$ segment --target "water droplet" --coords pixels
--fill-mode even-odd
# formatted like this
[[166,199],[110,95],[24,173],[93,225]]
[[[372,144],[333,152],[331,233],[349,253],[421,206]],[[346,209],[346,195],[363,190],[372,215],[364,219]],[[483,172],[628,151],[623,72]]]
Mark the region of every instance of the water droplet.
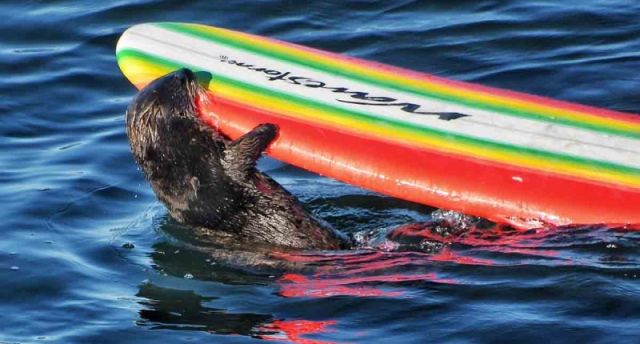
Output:
[[176,250],[174,253],[174,254],[178,254],[180,251],[181,250]]
[[17,255],[17,252],[10,252],[9,255],[13,256]]
[[123,248],[127,249],[131,249],[135,248],[135,245],[133,243],[129,242],[128,242],[122,245]]
[[20,268],[17,266],[12,266],[11,269],[13,271],[18,271]]
[[617,245],[615,244],[608,244],[606,247],[606,248],[613,249],[617,248]]
[[192,274],[188,273],[184,275],[184,278],[187,279],[193,279],[194,276]]
[[135,193],[134,198],[137,198],[139,196],[136,194]]

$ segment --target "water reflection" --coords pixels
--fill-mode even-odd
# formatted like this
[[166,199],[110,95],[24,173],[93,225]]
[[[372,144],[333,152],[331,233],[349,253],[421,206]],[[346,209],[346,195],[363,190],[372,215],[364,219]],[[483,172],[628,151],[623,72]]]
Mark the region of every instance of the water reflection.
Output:
[[[150,256],[153,268],[163,275],[175,278],[212,282],[234,287],[234,293],[222,292],[215,296],[200,296],[196,291],[175,289],[150,283],[140,284],[138,293],[140,309],[137,324],[154,330],[199,331],[220,335],[240,335],[258,339],[287,341],[295,343],[330,343],[312,338],[328,335],[340,328],[339,320],[328,318],[304,319],[318,315],[299,313],[299,308],[283,306],[283,302],[306,302],[317,298],[354,297],[383,302],[394,300],[405,302],[419,294],[417,290],[454,289],[463,292],[493,283],[477,277],[498,274],[513,267],[523,271],[519,278],[523,284],[529,279],[538,284],[540,267],[571,267],[575,270],[605,270],[630,273],[640,260],[637,249],[640,245],[640,230],[627,226],[606,226],[602,225],[554,227],[523,231],[487,223],[479,219],[462,217],[454,213],[435,213],[431,220],[388,229],[367,230],[369,247],[346,251],[266,252],[243,252],[208,246],[188,227],[175,222],[165,215],[155,223],[162,239],[154,245]],[[216,304],[260,304],[249,312],[212,307]],[[252,292],[251,301],[239,289],[262,287],[272,291],[265,294]],[[388,245],[379,245],[382,239],[396,244],[390,250],[384,250]],[[285,314],[295,314],[287,318],[277,317],[286,308]]]
[[140,326],[145,326],[155,330],[160,329],[187,331],[203,331],[218,334],[253,336],[264,335],[258,328],[274,322],[274,316],[267,314],[239,313],[233,313],[221,308],[209,307],[205,305],[219,298],[217,297],[207,297],[199,295],[192,291],[180,290],[161,287],[150,283],[146,283],[141,285],[136,296],[143,299],[138,303],[144,308],[139,311],[140,319],[135,323]]
[[245,251],[228,249],[211,245],[207,238],[200,235],[190,227],[178,223],[165,214],[158,223],[157,232],[167,240],[153,244],[153,251],[150,255],[154,263],[153,267],[163,273],[179,277],[189,274],[197,280],[221,282],[227,284],[262,284],[271,283],[275,277],[279,276],[286,272],[292,272],[307,273],[313,270],[314,266],[304,263],[280,259],[275,251],[262,251],[249,249]]
[[[407,236],[405,241],[399,240],[408,229],[404,227],[396,228],[401,234],[382,228],[375,233],[368,231],[362,237],[368,240],[361,249],[346,251],[315,251],[291,252],[273,251],[267,252],[235,251],[209,246],[188,227],[180,224],[165,216],[159,223],[158,231],[167,239],[154,244],[151,256],[154,268],[163,274],[181,278],[187,277],[203,281],[211,281],[232,285],[267,285],[277,287],[277,295],[289,298],[306,297],[328,297],[342,295],[365,297],[396,297],[404,294],[403,284],[412,281],[420,281],[424,283],[458,283],[440,272],[433,262],[446,260],[470,263],[472,259],[465,259],[449,250],[447,238],[457,235],[466,230],[460,222],[438,219],[420,224],[422,234],[429,230],[434,233],[432,238],[420,238],[420,246],[411,242],[412,236]],[[396,246],[391,252],[385,252],[382,247],[391,247],[389,238],[393,238]],[[424,244],[427,239],[433,244]]]
[[219,297],[207,297],[199,295],[194,292],[161,287],[150,283],[146,283],[141,285],[136,296],[142,299],[138,303],[143,307],[139,312],[140,319],[135,324],[155,330],[198,331],[219,335],[245,336],[268,340],[287,340],[293,343],[308,344],[329,344],[329,342],[308,339],[301,336],[328,331],[327,327],[337,324],[336,320],[318,321],[304,320],[300,319],[292,320],[276,319],[273,315],[254,313],[233,313],[221,308],[209,307],[205,305],[213,302]]

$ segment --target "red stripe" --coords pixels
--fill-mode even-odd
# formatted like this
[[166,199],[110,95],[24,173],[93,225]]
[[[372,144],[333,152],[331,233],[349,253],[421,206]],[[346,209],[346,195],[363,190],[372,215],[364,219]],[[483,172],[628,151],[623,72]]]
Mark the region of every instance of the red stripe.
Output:
[[[600,184],[532,170],[525,170],[511,166],[467,157],[453,155],[425,149],[406,149],[397,144],[342,133],[334,128],[312,125],[215,96],[215,101],[202,106],[203,113],[214,112],[219,118],[205,117],[220,126],[221,131],[235,139],[261,123],[274,123],[280,126],[280,136],[268,151],[273,157],[323,175],[331,176],[341,181],[396,197],[441,208],[445,208],[502,222],[512,217],[520,219],[541,219],[554,224],[581,223],[640,223],[640,190]],[[521,223],[514,224],[523,227],[531,226]],[[402,182],[414,183],[413,187]],[[513,178],[521,178],[521,182]]]

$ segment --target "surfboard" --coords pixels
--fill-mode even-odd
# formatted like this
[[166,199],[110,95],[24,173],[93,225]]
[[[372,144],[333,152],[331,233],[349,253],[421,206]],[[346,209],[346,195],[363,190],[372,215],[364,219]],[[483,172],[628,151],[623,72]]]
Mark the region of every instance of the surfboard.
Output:
[[149,23],[131,27],[122,34],[116,49],[117,62],[124,74],[139,90],[157,77],[183,67],[192,69],[209,92],[207,98],[198,100],[201,117],[234,140],[261,123],[274,123],[280,126],[280,135],[267,152],[274,158],[341,181],[394,197],[482,217],[521,228],[578,223],[640,223],[640,116],[575,104],[443,78],[241,32],[190,23]]

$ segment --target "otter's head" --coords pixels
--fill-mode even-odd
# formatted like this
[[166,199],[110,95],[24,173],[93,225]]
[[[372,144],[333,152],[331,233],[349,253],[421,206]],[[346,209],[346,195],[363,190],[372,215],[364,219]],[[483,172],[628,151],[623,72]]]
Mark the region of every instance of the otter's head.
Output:
[[189,69],[184,68],[170,73],[155,80],[145,87],[133,100],[127,110],[126,123],[128,129],[141,124],[163,123],[176,116],[192,116],[197,115],[196,103],[196,96],[203,91],[203,88],[199,85],[195,74]]
[[147,147],[155,145],[155,141],[169,133],[177,119],[193,119],[198,116],[196,103],[197,97],[205,92],[204,88],[200,86],[195,75],[191,70],[184,68],[156,79],[144,88],[131,102],[126,112],[126,131],[129,138],[132,151],[136,160],[144,158]]

